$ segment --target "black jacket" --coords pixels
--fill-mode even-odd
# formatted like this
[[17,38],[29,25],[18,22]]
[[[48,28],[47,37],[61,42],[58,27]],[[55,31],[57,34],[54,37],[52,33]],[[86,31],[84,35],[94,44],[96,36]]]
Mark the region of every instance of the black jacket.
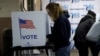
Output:
[[88,15],[86,15],[86,16],[82,18],[76,30],[74,38],[74,41],[78,43],[78,42],[85,43],[86,43],[86,35],[91,27],[95,21],[95,19]]
[[[71,27],[70,26],[70,22],[68,20],[68,16],[65,12],[63,16],[62,15],[60,16],[59,17],[54,23],[54,26],[51,34],[47,36],[49,39],[54,45],[54,49],[56,50],[62,47],[66,46],[70,44],[69,40],[70,36]],[[66,15],[67,15],[67,16],[66,17]]]

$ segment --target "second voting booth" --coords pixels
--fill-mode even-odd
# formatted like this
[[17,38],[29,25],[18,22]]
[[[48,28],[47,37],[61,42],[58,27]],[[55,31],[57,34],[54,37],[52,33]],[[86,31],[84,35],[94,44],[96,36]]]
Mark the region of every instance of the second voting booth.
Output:
[[[40,47],[47,48],[42,46],[45,46],[46,42],[46,35],[48,31],[49,33],[49,30],[47,30],[51,27],[48,27],[48,22],[47,24],[48,18],[48,17],[46,13],[39,11],[30,11],[28,12],[13,12],[12,15],[12,27],[13,41],[13,46],[14,50],[18,50],[19,49],[20,50],[24,49],[23,50],[33,49],[38,47],[42,48]],[[20,55],[24,52],[20,52],[19,56],[22,56]],[[17,49],[15,47],[19,47]],[[27,52],[29,53],[32,51]],[[32,55],[30,54],[29,54],[30,56]]]

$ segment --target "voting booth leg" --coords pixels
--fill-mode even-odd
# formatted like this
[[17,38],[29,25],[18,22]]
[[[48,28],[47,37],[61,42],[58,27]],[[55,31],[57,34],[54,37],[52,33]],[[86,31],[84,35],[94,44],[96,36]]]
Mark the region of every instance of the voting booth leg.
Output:
[[12,56],[36,56],[40,54],[34,54],[33,49],[31,50],[18,50],[14,51],[14,55]]
[[17,50],[19,51],[14,51],[14,56],[21,56],[21,51]]
[[48,56],[55,56],[55,54],[53,50],[52,49],[48,49]]
[[22,53],[22,56],[32,56],[32,50],[24,50],[20,53]]

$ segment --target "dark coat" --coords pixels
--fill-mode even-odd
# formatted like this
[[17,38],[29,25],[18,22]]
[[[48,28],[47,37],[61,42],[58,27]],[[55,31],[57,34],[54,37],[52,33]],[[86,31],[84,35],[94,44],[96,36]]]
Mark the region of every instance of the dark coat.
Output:
[[[71,27],[70,26],[70,22],[68,20],[68,15],[64,13],[63,17],[62,15],[60,16],[59,17],[54,23],[54,26],[51,34],[47,36],[49,39],[54,45],[54,49],[56,50],[62,47],[66,46],[70,44],[69,40],[70,36]],[[66,15],[67,15],[67,16],[66,17]]]
[[[91,27],[95,21],[96,20],[89,15],[86,15],[86,16],[82,18],[76,30],[74,38],[75,44],[79,43],[86,43],[86,35]],[[77,42],[78,43],[76,43],[76,42]]]

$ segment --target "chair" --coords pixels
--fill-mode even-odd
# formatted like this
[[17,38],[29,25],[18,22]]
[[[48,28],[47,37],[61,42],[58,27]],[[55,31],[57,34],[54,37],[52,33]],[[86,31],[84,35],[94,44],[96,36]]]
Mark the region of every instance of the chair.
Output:
[[4,56],[13,56],[13,53],[11,49],[12,45],[12,30],[10,29],[6,29],[5,31],[4,29],[3,36],[3,40],[4,52]]

